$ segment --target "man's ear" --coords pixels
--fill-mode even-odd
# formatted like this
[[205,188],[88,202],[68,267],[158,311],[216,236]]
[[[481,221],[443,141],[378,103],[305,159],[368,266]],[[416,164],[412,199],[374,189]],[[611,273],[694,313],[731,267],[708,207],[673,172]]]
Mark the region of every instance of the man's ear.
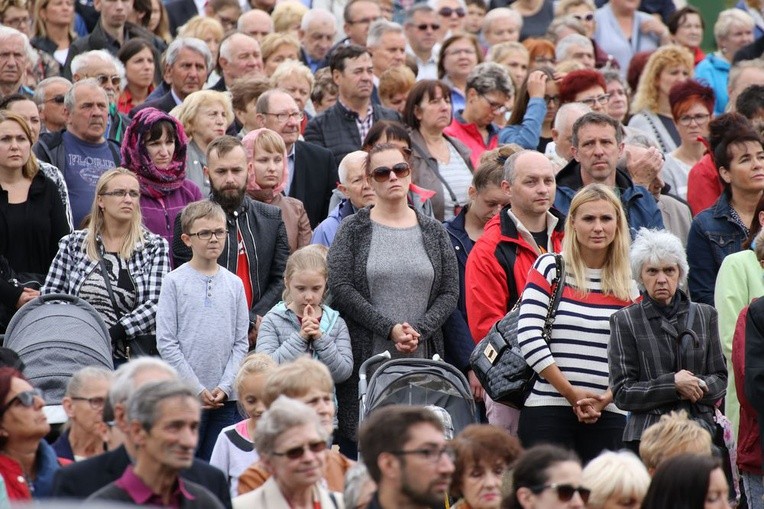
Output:
[[187,233],[182,233],[181,235],[181,239],[184,244],[188,247],[190,248],[191,246],[191,239],[190,235],[186,234]]
[[377,459],[377,463],[383,478],[395,481],[399,479],[401,470],[400,466],[400,458],[390,453],[382,452]]
[[552,139],[556,144],[559,137],[559,132],[557,129],[553,128],[552,129]]
[[145,444],[145,440],[147,433],[140,422],[136,421],[131,421],[128,426],[128,435],[133,443],[139,448]]
[[207,166],[203,166],[203,175],[209,179],[209,170]]

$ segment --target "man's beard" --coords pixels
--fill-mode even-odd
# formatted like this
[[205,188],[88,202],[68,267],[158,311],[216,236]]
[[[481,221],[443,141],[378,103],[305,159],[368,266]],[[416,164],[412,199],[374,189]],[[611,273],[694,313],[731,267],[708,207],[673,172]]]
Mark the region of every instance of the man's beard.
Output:
[[[441,508],[444,506],[445,500],[445,492],[442,496],[435,494],[429,490],[430,486],[423,490],[416,488],[410,484],[406,476],[403,477],[401,488],[401,493],[409,499],[412,503],[422,506],[430,507],[434,509]],[[437,483],[438,479],[434,479],[431,484]]]
[[225,211],[233,211],[239,208],[243,201],[246,187],[242,187],[237,189],[227,188],[229,189],[219,190],[213,187],[211,189],[211,195],[212,201],[217,202]]

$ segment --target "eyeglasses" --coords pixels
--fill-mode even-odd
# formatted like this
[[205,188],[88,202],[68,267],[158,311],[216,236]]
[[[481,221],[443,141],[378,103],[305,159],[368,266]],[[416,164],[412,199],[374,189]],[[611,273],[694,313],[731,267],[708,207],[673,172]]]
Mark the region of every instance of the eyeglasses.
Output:
[[429,24],[425,23],[423,23],[415,26],[420,31],[426,31],[429,27],[432,31],[436,31],[440,30],[441,26],[441,25],[433,23]]
[[325,441],[315,441],[297,447],[291,448],[283,452],[273,452],[272,455],[277,456],[286,457],[291,460],[296,460],[303,457],[307,449],[313,453],[317,454],[326,450],[327,449],[327,445]]
[[534,63],[539,66],[544,65],[554,65],[555,63],[555,57],[537,56],[534,59]]
[[533,493],[539,494],[548,488],[556,491],[559,501],[564,502],[569,502],[577,491],[585,505],[590,497],[591,490],[580,486],[574,486],[570,484],[559,484],[553,483],[549,484],[530,488]]
[[1,414],[7,411],[11,407],[18,403],[23,406],[29,408],[33,407],[37,398],[44,400],[42,393],[39,389],[32,389],[32,390],[21,392],[11,399],[2,409]]
[[63,95],[57,95],[53,97],[44,101],[46,103],[50,102],[54,102],[58,104],[63,104],[65,101],[65,96]]
[[678,121],[682,126],[688,127],[694,122],[698,125],[704,125],[708,122],[710,118],[710,114],[699,114],[695,115],[686,115],[679,118]]
[[495,113],[504,113],[507,109],[506,104],[498,102],[493,101],[484,95],[480,95],[487,103],[491,109]]
[[219,229],[217,230],[201,230],[198,232],[188,234],[191,236],[196,236],[202,240],[210,240],[214,234],[216,239],[223,239],[228,235],[228,230],[224,229]]
[[93,410],[103,409],[105,402],[105,397],[94,397],[90,398],[78,397],[71,397],[71,400],[76,401],[86,401]]
[[454,13],[460,18],[466,17],[466,11],[462,7],[458,7],[455,9],[448,7],[442,7],[438,12],[439,15],[445,17],[451,17]]
[[121,77],[118,75],[98,75],[94,77],[102,87],[106,85],[110,82],[112,86],[116,87],[120,86],[121,82]]
[[28,16],[24,16],[26,17],[12,18],[6,19],[3,24],[7,26],[19,29],[27,27],[30,24],[31,20]]
[[587,15],[573,14],[572,16],[579,21],[585,21],[590,22],[594,20],[594,14],[592,13],[585,14]]
[[101,196],[109,196],[123,198],[129,196],[134,199],[138,199],[140,196],[140,192],[135,190],[120,189],[116,189],[112,191],[104,192],[100,193]]
[[609,101],[611,94],[607,93],[594,97],[584,99],[577,101],[591,107],[589,108],[593,107],[596,103],[600,105],[605,105]]
[[304,117],[303,112],[281,113],[267,113],[266,111],[265,115],[274,116],[279,123],[285,123],[289,119],[298,121],[302,121]]
[[546,104],[559,104],[560,100],[560,99],[559,95],[552,96],[546,95],[542,98]]
[[426,448],[411,450],[392,451],[391,453],[398,456],[413,455],[417,455],[421,457],[426,461],[433,463],[437,463],[445,455],[449,460],[453,462],[456,456],[455,451],[451,446],[446,446],[439,448]]
[[377,20],[381,19],[381,15],[380,17],[367,17],[352,21],[350,21],[347,23],[353,25],[356,24],[369,24]]
[[391,171],[395,174],[397,178],[404,178],[410,175],[411,170],[408,163],[402,162],[403,163],[398,163],[391,167],[382,166],[374,169],[371,173],[371,177],[377,182],[381,183],[389,180]]

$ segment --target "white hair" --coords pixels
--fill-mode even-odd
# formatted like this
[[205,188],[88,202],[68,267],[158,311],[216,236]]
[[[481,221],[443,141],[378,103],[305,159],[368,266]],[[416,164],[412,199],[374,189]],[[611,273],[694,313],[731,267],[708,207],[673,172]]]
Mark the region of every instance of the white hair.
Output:
[[109,399],[112,406],[126,402],[135,391],[135,378],[142,372],[150,370],[164,371],[172,378],[178,377],[178,373],[171,365],[159,358],[155,357],[140,357],[122,365],[116,370],[112,384],[109,393]]
[[32,46],[27,35],[14,28],[0,25],[0,41],[14,37],[18,37],[22,39],[27,60],[33,65],[37,65],[39,58],[35,50]]
[[338,167],[338,175],[340,183],[344,185],[348,185],[348,174],[352,167],[363,166],[368,155],[368,153],[364,151],[358,150],[348,154],[343,158]]
[[568,58],[568,52],[575,46],[587,47],[593,51],[593,45],[590,39],[583,35],[577,34],[570,34],[557,42],[555,49],[556,58],[558,62]]
[[642,269],[647,264],[676,264],[679,270],[679,286],[685,286],[689,269],[685,250],[679,238],[670,231],[640,228],[631,247],[630,257],[632,274],[640,289],[645,289],[641,276]]
[[233,57],[230,52],[231,50],[230,45],[237,39],[243,37],[247,38],[251,40],[259,47],[258,41],[253,37],[247,34],[238,32],[230,35],[223,40],[220,46],[219,51],[219,57],[224,58],[229,62],[233,60]]
[[93,50],[79,54],[73,58],[70,66],[72,75],[79,74],[82,70],[90,65],[95,61],[99,61],[103,63],[111,63],[115,68],[118,75],[123,79],[125,78],[125,68],[121,61],[105,50],[101,49],[102,50]]
[[713,29],[715,40],[719,43],[721,39],[727,37],[735,26],[740,26],[748,28],[753,28],[755,24],[753,17],[749,14],[741,9],[735,8],[731,8],[722,11],[719,13]]
[[521,14],[516,10],[503,7],[499,7],[488,11],[483,20],[482,27],[483,32],[487,31],[491,24],[495,21],[502,18],[511,18],[517,26],[521,29],[523,25],[523,19]]
[[618,452],[605,451],[587,464],[582,473],[582,484],[592,491],[587,506],[593,509],[601,509],[609,498],[614,495],[634,496],[641,500],[646,493],[650,483],[650,477],[646,468],[639,458],[630,451],[623,450]]
[[[437,12],[438,11],[438,7],[439,3],[443,0],[428,0],[427,5]],[[466,10],[466,5],[465,0],[457,0],[460,6]]]
[[237,24],[237,30],[240,32],[244,32],[245,24],[248,18],[258,17],[262,16],[269,21],[270,25],[270,32],[274,32],[274,27],[272,18],[268,14],[261,10],[257,9],[254,9],[249,11],[242,14],[239,18]]
[[569,122],[571,116],[575,116],[576,120],[592,110],[585,104],[578,102],[573,102],[571,103],[567,103],[561,106],[558,110],[554,120],[553,127],[555,129],[559,132],[565,125],[570,125],[572,128],[572,122]]
[[366,46],[369,48],[376,47],[380,42],[383,36],[388,33],[397,33],[404,34],[403,28],[400,24],[382,19],[380,19],[373,22],[370,27],[368,33]]
[[189,49],[203,56],[205,61],[206,69],[209,72],[212,68],[212,54],[205,42],[200,39],[192,37],[176,37],[169,46],[164,55],[165,68],[171,67],[177,60],[182,49]]
[[335,29],[337,24],[336,17],[328,10],[321,8],[314,8],[310,10],[302,17],[300,29],[305,33],[313,22],[324,21],[330,22]]

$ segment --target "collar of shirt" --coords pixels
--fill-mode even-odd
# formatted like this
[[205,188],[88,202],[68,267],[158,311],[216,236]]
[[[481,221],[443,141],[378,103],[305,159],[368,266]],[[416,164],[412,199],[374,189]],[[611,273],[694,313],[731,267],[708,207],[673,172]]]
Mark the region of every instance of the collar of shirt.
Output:
[[287,155],[288,175],[288,179],[285,187],[282,193],[286,196],[289,196],[290,191],[294,181],[295,165],[295,144],[293,144],[290,150]]
[[200,16],[205,16],[205,7],[207,3],[207,0],[194,0],[195,5],[198,12]]
[[172,97],[176,104],[177,105],[181,104],[183,102],[175,92],[174,89],[171,88],[170,90]]
[[363,120],[358,113],[346,105],[338,98],[337,103],[347,112],[352,115],[355,115],[358,122],[361,122],[373,115],[373,105],[371,101],[368,102],[366,115]]
[[[160,496],[154,493],[134,472],[132,464],[125,471],[123,475],[116,481],[116,485],[127,493],[136,504],[143,505],[154,505],[163,506],[163,502]],[[178,477],[176,486],[172,496],[171,507],[179,508],[183,499],[188,500],[194,500],[195,498],[192,494],[188,492],[182,479]]]

